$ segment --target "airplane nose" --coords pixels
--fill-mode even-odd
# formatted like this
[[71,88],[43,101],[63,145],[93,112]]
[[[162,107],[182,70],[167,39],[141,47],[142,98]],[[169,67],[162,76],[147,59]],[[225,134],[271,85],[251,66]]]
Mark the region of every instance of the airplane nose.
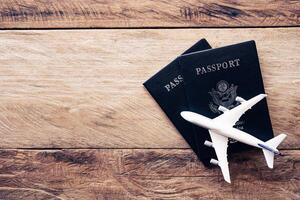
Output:
[[190,121],[191,121],[193,117],[192,118],[193,114],[193,113],[189,111],[182,111],[180,114],[185,120]]

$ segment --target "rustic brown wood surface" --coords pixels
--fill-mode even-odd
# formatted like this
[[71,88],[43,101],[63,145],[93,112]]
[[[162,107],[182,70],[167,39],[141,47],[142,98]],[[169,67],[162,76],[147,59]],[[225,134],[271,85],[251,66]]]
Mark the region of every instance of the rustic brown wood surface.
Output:
[[[28,30],[0,30],[0,41],[0,200],[58,199],[62,200],[109,199],[293,199],[300,199],[300,107],[300,58],[300,1],[217,1],[203,0],[172,1],[157,0],[153,1],[61,0],[1,0],[0,5],[0,29],[30,29]],[[276,134],[283,132],[288,133],[288,138],[280,147],[284,155],[275,159],[275,166],[273,170],[268,169],[260,150],[233,155],[229,158],[232,184],[224,182],[219,168],[207,169],[200,163],[159,107],[143,87],[142,83],[190,46],[201,38],[206,38],[213,47],[218,47],[252,39],[256,41],[266,91],[269,95],[268,101],[273,127]],[[76,28],[100,28],[87,30],[76,30]],[[166,27],[176,27],[176,29],[163,29]],[[41,28],[46,30],[29,30],[35,28]]]
[[202,27],[243,26],[295,26],[299,25],[300,11],[300,1],[276,1],[272,0],[264,1],[254,1],[244,0],[240,1],[228,0],[219,1],[213,0],[205,0],[201,1],[195,0],[179,1],[181,0],[171,1],[159,0],[149,1],[115,0],[116,1],[104,0],[100,1],[96,0],[52,0],[48,1],[16,0],[2,0],[0,4],[0,28],[72,28],[77,27],[81,28],[98,27],[176,27],[187,27],[191,26]]
[[169,149],[161,150],[142,150],[112,150],[101,150],[28,151],[4,150],[0,151],[0,163],[1,167],[0,182],[0,191],[1,199],[199,199],[269,199],[299,199],[300,183],[299,179],[300,151],[282,151],[285,155],[275,160],[277,166],[272,170],[267,168],[261,152],[255,151],[236,155],[232,161],[230,167],[234,181],[231,185],[224,182],[218,168],[207,170],[197,160],[196,156],[189,150],[173,150]]
[[286,149],[298,149],[300,144],[299,79],[300,75],[299,60],[300,45],[299,41],[300,33],[297,28],[278,29],[240,29],[160,30],[85,30],[73,31],[69,30],[49,31],[4,31],[0,33],[0,42],[2,46],[0,50],[1,75],[0,118],[0,147],[5,148],[187,148],[187,145],[145,89],[142,84],[146,80],[183,51],[202,37],[207,38],[213,47],[221,46],[251,39],[256,39],[266,91],[269,95],[268,101],[273,125],[276,133],[285,132],[290,136],[280,147]]

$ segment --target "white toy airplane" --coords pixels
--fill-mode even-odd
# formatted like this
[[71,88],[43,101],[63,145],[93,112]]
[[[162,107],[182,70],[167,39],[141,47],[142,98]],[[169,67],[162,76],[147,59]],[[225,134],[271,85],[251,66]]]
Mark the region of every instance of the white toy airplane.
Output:
[[268,95],[261,94],[254,97],[247,101],[240,97],[236,97],[236,101],[242,103],[230,110],[222,106],[219,106],[219,110],[223,112],[223,114],[213,119],[208,118],[204,116],[193,112],[187,111],[181,112],[181,116],[186,120],[196,125],[200,126],[209,130],[210,135],[212,142],[205,141],[204,145],[214,148],[217,156],[217,160],[211,158],[210,163],[217,165],[220,167],[224,178],[226,182],[230,183],[230,177],[228,165],[227,156],[228,138],[231,138],[240,142],[256,147],[261,148],[265,157],[267,164],[269,168],[273,168],[274,154],[280,155],[277,146],[284,140],[286,136],[285,134],[281,134],[265,142],[264,142],[253,136],[236,128],[233,127],[235,124],[244,113],[254,105]]

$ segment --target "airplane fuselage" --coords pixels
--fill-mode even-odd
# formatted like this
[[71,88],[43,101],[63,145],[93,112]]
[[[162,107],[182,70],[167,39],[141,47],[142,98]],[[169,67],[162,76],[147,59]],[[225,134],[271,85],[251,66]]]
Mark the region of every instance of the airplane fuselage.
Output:
[[215,131],[216,132],[222,135],[240,142],[256,147],[261,148],[258,144],[263,143],[265,143],[264,142],[253,136],[245,132],[233,127],[228,127],[224,128],[224,127],[221,129],[214,129]]
[[212,130],[217,133],[226,137],[231,138],[237,141],[262,149],[266,147],[270,149],[267,150],[270,150],[275,153],[279,153],[279,151],[270,147],[263,141],[245,132],[233,127],[224,125],[223,124],[219,124],[212,119],[206,117],[202,115],[198,115],[198,120],[197,121],[193,121],[193,123],[209,130]]
[[246,144],[262,149],[266,149],[276,154],[280,153],[279,152],[278,150],[268,146],[265,142],[245,132],[233,127],[225,127],[227,128],[222,127],[222,129],[215,129],[215,131],[222,135],[233,139]]

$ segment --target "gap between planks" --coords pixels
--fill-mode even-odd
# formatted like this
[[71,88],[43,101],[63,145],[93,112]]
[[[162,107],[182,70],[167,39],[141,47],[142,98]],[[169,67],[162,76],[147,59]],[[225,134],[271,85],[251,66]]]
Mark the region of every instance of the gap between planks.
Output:
[[156,26],[150,27],[101,27],[72,27],[52,28],[1,28],[0,26],[0,30],[29,30],[27,31],[34,30],[43,30],[47,31],[54,30],[103,30],[124,30],[128,29],[129,30],[134,29],[132,30],[138,29],[136,30],[145,29],[145,30],[152,29],[254,29],[252,28],[261,29],[270,29],[287,28],[285,29],[294,28],[300,28],[300,25],[291,25],[289,26],[233,26],[225,27],[227,26],[222,27],[212,26],[207,26],[200,27],[194,26],[186,27],[182,26],[174,27],[166,27],[162,26],[154,27]]
[[[0,150],[12,150],[37,151],[50,150],[48,151],[65,150],[191,150],[191,148],[154,148],[115,148],[96,148],[90,147],[92,148],[84,147],[82,148],[0,148]],[[286,151],[295,151],[300,150],[300,146],[299,148],[279,148],[279,150]],[[253,149],[256,150],[260,150],[258,149]],[[247,152],[246,150],[245,152]]]

